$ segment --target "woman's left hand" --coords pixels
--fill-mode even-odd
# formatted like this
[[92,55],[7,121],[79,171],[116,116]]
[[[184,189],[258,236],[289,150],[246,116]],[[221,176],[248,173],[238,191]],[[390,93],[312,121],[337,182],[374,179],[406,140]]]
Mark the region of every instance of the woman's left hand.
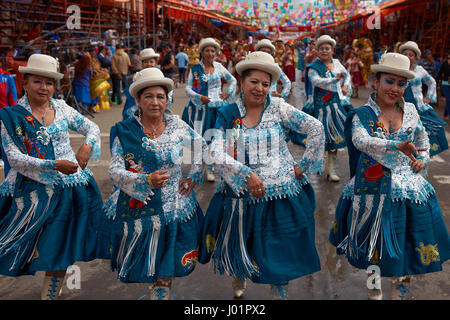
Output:
[[224,92],[220,94],[219,97],[223,100],[224,100],[230,97],[230,94],[226,92]]
[[430,99],[425,97],[424,99],[423,97],[423,102],[424,104],[428,104],[432,101]]
[[88,164],[89,158],[92,148],[89,144],[85,143],[79,148],[79,149],[76,155],[76,158],[78,163],[82,170],[84,170]]
[[191,180],[190,178],[182,178],[179,184],[179,193],[182,195],[189,196],[196,184],[196,182]]
[[344,85],[343,87],[342,85],[342,93],[345,95],[347,95],[349,91],[349,88],[348,87]]
[[412,169],[415,173],[418,173],[426,167],[426,165],[425,163],[421,161],[416,159],[415,161],[411,160],[410,161],[409,163]]
[[301,180],[303,176],[303,175],[306,171],[306,169],[302,169],[300,166],[296,165],[294,165],[294,169],[295,175],[297,180]]

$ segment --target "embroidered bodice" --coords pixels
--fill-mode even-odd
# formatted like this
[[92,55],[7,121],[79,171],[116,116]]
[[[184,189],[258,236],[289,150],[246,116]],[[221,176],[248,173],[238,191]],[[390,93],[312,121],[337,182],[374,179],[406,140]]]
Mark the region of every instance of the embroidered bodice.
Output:
[[[321,77],[319,73],[313,68],[309,68],[308,76],[310,80],[313,87],[312,92],[314,92],[314,88],[317,87],[326,90],[338,93],[339,99],[345,102],[345,104],[350,104],[350,97],[352,93],[351,76],[344,66],[336,59],[332,59],[333,63],[333,70],[328,70],[326,73],[326,77]],[[347,95],[344,95],[342,91],[342,85],[347,86],[348,90]],[[344,73],[345,77],[338,79],[335,76],[340,73]],[[313,100],[313,94],[308,98]]]
[[[352,140],[355,147],[362,152],[366,153],[376,161],[391,170],[392,178],[392,186],[391,195],[393,200],[403,200],[407,199],[417,202],[424,202],[430,194],[434,193],[434,189],[431,185],[424,177],[426,171],[422,170],[422,173],[414,173],[409,163],[410,159],[396,148],[397,144],[410,139],[416,147],[423,148],[429,150],[429,145],[428,136],[421,122],[418,114],[414,105],[410,103],[404,102],[399,105],[404,111],[402,127],[397,131],[391,134],[385,133],[384,137],[380,138],[371,136],[364,127],[357,115],[354,116],[352,127]],[[343,193],[345,197],[352,198],[354,193],[354,176],[346,186]],[[373,93],[369,99],[368,104],[374,111],[377,116],[381,113],[380,108],[373,99]],[[429,163],[429,151],[423,151],[415,157],[427,164]]]
[[[97,160],[100,158],[100,131],[97,125],[82,115],[73,108],[66,104],[65,100],[51,99],[51,102],[55,111],[55,119],[51,124],[45,127],[41,127],[39,131],[43,133],[43,143],[51,143],[54,150],[55,160],[51,160],[41,159],[22,153],[10,137],[18,132],[8,132],[2,122],[1,127],[1,134],[2,144],[10,164],[11,168],[5,180],[0,187],[0,194],[13,194],[17,172],[33,180],[49,186],[58,185],[66,186],[80,184],[86,185],[92,173],[88,167],[84,171],[79,167],[76,173],[68,175],[63,174],[53,168],[56,160],[67,160],[77,163],[75,153],[70,144],[69,129],[86,136],[85,143],[89,144],[92,148],[90,159]],[[18,104],[24,107],[31,113],[31,110],[26,95],[19,100]]]
[[424,83],[427,87],[427,92],[426,97],[429,98],[431,103],[437,102],[436,85],[436,81],[422,66],[416,65],[414,68],[415,78],[409,81],[408,84],[411,88],[415,99],[417,104],[418,112],[423,112],[429,108],[433,108],[428,104],[426,104],[422,101],[424,100],[422,88]]
[[[207,96],[212,100],[206,105],[210,108],[219,108],[230,103],[235,99],[235,93],[237,82],[235,78],[231,74],[222,64],[214,61],[213,63],[214,69],[214,73],[209,75],[203,74],[205,82],[208,82],[208,92]],[[200,101],[201,94],[197,93],[192,89],[194,80],[194,76],[191,70],[188,76],[188,79],[185,91],[187,96],[194,105],[200,108],[205,105]],[[230,94],[229,98],[223,101],[219,96],[222,92],[222,78],[228,83],[228,87],[226,92]],[[200,62],[200,65],[204,68],[203,62]]]
[[[264,199],[268,199],[296,194],[300,189],[302,184],[308,182],[305,174],[300,182],[296,179],[294,171],[294,164],[298,164],[302,168],[311,173],[317,173],[322,172],[325,135],[322,124],[316,119],[288,104],[281,98],[272,97],[262,114],[259,122],[254,128],[248,128],[242,125],[238,128],[225,131],[223,127],[220,128],[220,133],[215,136],[211,145],[211,159],[219,170],[221,175],[221,183],[218,188],[219,191],[223,189],[225,182],[237,195],[249,190],[246,179],[251,172],[255,172],[264,183],[266,194]],[[301,160],[296,162],[289,151],[286,142],[286,133],[289,129],[307,135],[306,149]],[[238,99],[236,103],[239,109],[240,117],[245,118],[246,110],[242,100]],[[235,143],[236,140],[237,155],[236,160],[233,152]],[[236,135],[240,138],[235,140]]]
[[[184,146],[191,150],[191,142],[194,146],[194,155],[191,161],[192,165],[187,177],[198,183],[203,182],[203,161],[202,157],[207,151],[207,145],[204,139],[184,122],[176,115],[166,115],[166,127],[163,133],[158,137],[154,139],[152,143],[156,146],[156,150],[146,152],[155,152],[162,166],[157,170],[168,170],[167,174],[171,175],[167,185],[161,189],[163,211],[167,218],[167,221],[172,221],[178,219],[184,220],[194,211],[196,204],[195,196],[193,192],[187,197],[179,193],[179,182],[183,178],[182,171],[182,147]],[[118,136],[114,140],[111,152],[111,157],[109,169],[109,174],[115,186],[119,188],[112,194],[105,204],[105,208],[108,216],[114,217],[116,213],[117,201],[120,190],[139,201],[144,202],[153,195],[151,183],[146,180],[147,174],[137,172],[133,172],[126,169],[124,152]]]

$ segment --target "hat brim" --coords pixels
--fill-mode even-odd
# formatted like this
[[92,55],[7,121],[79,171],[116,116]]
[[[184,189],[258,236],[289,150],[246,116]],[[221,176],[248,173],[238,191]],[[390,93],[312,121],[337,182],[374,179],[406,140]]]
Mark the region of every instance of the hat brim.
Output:
[[153,58],[158,58],[161,56],[158,54],[152,54],[150,55],[145,56],[141,57],[140,58],[141,62],[142,61]]
[[24,74],[32,74],[46,77],[58,80],[62,79],[64,76],[64,75],[58,72],[53,72],[40,69],[30,68],[32,67],[19,66],[19,72],[23,73]]
[[336,46],[336,41],[334,40],[325,40],[321,41],[317,41],[314,48],[319,49],[320,46],[326,43],[330,44],[334,49]]
[[272,53],[272,55],[274,55],[276,50],[276,48],[272,45],[267,44],[264,44],[260,45],[256,45],[255,48],[256,51],[260,51],[260,49],[266,47],[266,48],[270,48]]
[[416,48],[412,46],[406,45],[402,45],[404,46],[400,46],[399,49],[399,50],[402,55],[405,50],[410,50],[414,52],[415,52],[417,58],[419,58],[421,57],[421,53],[420,49]]
[[172,91],[174,85],[172,80],[168,78],[162,78],[164,79],[158,78],[148,78],[140,80],[133,82],[130,86],[129,91],[131,95],[135,98],[137,98],[137,94],[141,89],[149,87],[157,86],[161,86],[167,88],[168,92]]
[[371,69],[372,73],[386,73],[404,77],[408,79],[412,79],[415,78],[415,73],[411,71],[403,69],[386,66],[377,64],[375,65],[371,65]]
[[204,48],[208,47],[209,46],[215,47],[216,50],[220,50],[220,47],[218,43],[214,41],[214,42],[215,43],[207,41],[209,42],[204,43],[203,42],[201,46],[199,46],[199,52],[202,52]]
[[269,73],[272,77],[271,82],[278,81],[278,80],[280,76],[280,69],[278,66],[256,61],[247,61],[246,60],[239,62],[236,66],[236,70],[239,75],[241,75],[243,71],[250,69],[253,69],[263,71]]

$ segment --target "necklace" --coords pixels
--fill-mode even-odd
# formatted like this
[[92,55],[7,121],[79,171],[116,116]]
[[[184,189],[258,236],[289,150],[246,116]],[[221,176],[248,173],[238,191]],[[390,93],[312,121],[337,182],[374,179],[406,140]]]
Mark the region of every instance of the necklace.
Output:
[[393,107],[393,111],[392,112],[388,114],[384,111],[381,112],[389,119],[389,127],[388,132],[391,134],[395,132],[395,129],[393,125],[393,119],[396,113],[399,112],[400,108],[398,104],[397,104]]
[[160,124],[155,128],[148,127],[151,132],[149,132],[148,133],[147,128],[143,123],[144,129],[144,131],[147,136],[151,139],[155,139],[160,128],[164,125],[165,125],[165,121],[163,120],[161,124]]
[[50,103],[49,101],[49,108],[45,110],[45,111],[42,117],[42,122],[44,127],[46,127],[45,119],[46,113],[47,115],[48,110],[54,110],[54,108],[51,101]]

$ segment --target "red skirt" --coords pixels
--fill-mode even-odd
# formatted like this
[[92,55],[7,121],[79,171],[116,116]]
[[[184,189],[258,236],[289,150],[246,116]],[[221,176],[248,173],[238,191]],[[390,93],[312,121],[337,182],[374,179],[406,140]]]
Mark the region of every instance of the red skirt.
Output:
[[283,67],[283,71],[289,79],[291,82],[295,82],[295,69],[294,65],[290,65]]
[[365,85],[364,84],[364,80],[361,71],[356,71],[354,72],[350,72],[352,81],[353,87],[357,87]]

